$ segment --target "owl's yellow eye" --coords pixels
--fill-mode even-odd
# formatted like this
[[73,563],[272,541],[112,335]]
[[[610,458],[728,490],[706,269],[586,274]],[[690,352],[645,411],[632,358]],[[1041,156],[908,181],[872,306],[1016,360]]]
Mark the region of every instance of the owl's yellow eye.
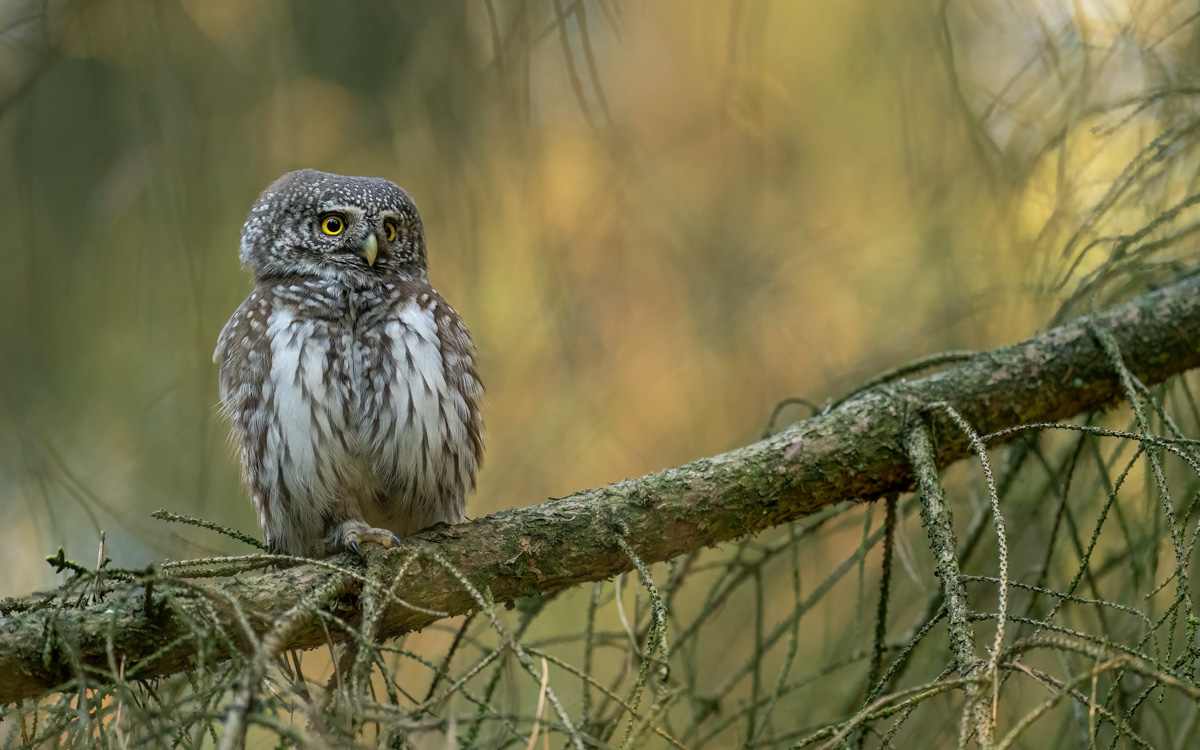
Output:
[[388,241],[391,242],[395,240],[397,235],[397,228],[395,223],[388,220],[385,224],[386,237]]
[[335,236],[341,233],[345,227],[345,222],[340,216],[334,215],[328,215],[321,219],[320,225],[323,232],[328,235]]

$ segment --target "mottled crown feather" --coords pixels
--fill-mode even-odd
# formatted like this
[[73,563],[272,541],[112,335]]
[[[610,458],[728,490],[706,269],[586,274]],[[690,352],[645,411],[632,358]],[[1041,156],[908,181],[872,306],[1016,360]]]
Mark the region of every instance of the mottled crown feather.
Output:
[[[405,190],[385,178],[337,175],[309,168],[284,174],[265,189],[252,207],[241,234],[240,259],[259,279],[291,276],[332,278],[367,281],[371,278],[401,275],[424,278],[427,264],[423,225],[417,206]],[[333,213],[345,221],[344,229],[334,237],[320,230],[321,218]],[[373,232],[377,239],[380,253],[372,266],[357,251]],[[395,239],[389,240],[389,223],[395,227]]]

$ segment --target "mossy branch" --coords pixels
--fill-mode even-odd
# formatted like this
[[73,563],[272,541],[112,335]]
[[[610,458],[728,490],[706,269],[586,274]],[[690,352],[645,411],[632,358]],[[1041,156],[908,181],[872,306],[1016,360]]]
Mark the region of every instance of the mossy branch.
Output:
[[[424,627],[438,619],[536,594],[545,594],[632,570],[634,558],[650,564],[798,519],[850,498],[867,502],[912,489],[915,482],[906,443],[919,420],[927,420],[933,464],[939,469],[972,453],[970,438],[950,421],[948,409],[928,407],[943,401],[982,435],[1024,424],[1066,419],[1125,398],[1126,391],[1104,347],[1118,346],[1130,374],[1148,386],[1200,365],[1200,277],[1190,277],[1127,304],[1050,330],[1020,344],[981,353],[939,373],[913,381],[876,386],[823,414],[749,446],[664,471],[450,527],[436,527],[406,541],[403,549],[386,555],[371,572],[395,583],[372,611],[368,630],[381,639]],[[364,587],[364,569],[357,557],[345,556],[268,573],[210,582],[184,581],[205,570],[206,564],[154,568],[110,582],[103,601],[83,607],[57,599],[0,603],[0,654],[0,704],[37,696],[71,681],[107,681],[114,660],[125,664],[124,679],[144,679],[187,670],[201,653],[206,660],[228,656],[230,648],[257,655],[266,634],[273,634],[269,654],[324,645],[328,632],[313,610],[332,589],[342,593],[329,605],[333,615],[357,629],[361,622],[358,598]]]

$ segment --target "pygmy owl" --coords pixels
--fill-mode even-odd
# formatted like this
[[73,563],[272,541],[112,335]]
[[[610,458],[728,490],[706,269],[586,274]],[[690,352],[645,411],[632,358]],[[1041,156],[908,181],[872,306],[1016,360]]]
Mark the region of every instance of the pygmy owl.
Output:
[[428,282],[425,237],[418,209],[407,193],[387,179],[341,176],[308,169],[285,174],[267,188],[254,205],[241,233],[240,259],[254,275],[255,287],[221,331],[213,360],[220,363],[220,394],[259,521],[271,552],[322,557],[370,541],[393,547],[401,538],[438,522],[460,522],[465,516],[465,494],[472,489],[483,452],[482,387],[476,372],[473,346],[465,323]]

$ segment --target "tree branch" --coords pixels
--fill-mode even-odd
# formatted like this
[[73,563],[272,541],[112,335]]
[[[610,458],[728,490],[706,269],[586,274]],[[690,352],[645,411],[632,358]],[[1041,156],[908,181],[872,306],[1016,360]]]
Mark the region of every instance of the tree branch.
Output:
[[[1200,277],[1191,277],[1108,311],[1074,321],[1017,345],[987,351],[941,373],[868,391],[833,410],[752,445],[664,471],[450,527],[437,527],[408,540],[400,551],[376,556],[390,593],[372,626],[378,638],[391,637],[479,608],[488,595],[497,603],[550,592],[632,570],[632,561],[616,542],[618,533],[647,565],[792,521],[844,500],[869,501],[914,487],[904,441],[908,426],[919,416],[931,425],[936,466],[943,467],[970,454],[969,440],[939,410],[925,411],[925,405],[946,401],[982,435],[1026,423],[1062,420],[1122,399],[1122,386],[1094,332],[1105,331],[1126,356],[1129,371],[1150,385],[1200,365]],[[167,675],[192,667],[200,643],[209,659],[227,657],[229,648],[246,648],[247,627],[261,639],[288,612],[285,649],[310,648],[326,643],[325,629],[311,616],[294,619],[342,576],[345,580],[334,608],[338,616],[355,625],[364,577],[344,574],[365,569],[349,555],[271,573],[171,588],[162,571],[144,576],[152,591],[127,585],[93,606],[9,604],[10,615],[0,616],[0,704],[36,696],[78,677],[67,664],[80,664],[102,683],[111,670],[108,653],[125,660],[127,680]]]

